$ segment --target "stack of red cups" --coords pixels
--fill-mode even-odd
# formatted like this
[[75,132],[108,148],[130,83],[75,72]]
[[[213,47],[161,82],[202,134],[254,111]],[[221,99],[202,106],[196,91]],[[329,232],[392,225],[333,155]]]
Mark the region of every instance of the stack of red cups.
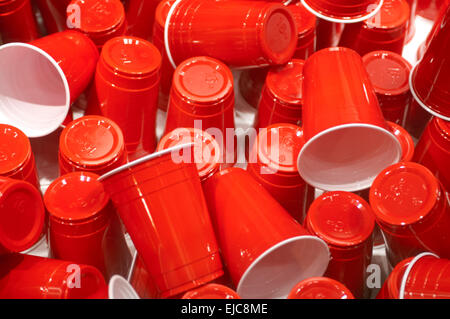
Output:
[[0,0],[0,43],[19,42],[29,42],[39,37],[37,25],[32,9],[31,0]]

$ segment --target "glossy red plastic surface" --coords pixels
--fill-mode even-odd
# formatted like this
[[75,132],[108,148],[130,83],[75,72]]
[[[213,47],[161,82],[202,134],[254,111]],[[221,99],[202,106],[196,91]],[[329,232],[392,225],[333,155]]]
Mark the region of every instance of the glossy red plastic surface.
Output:
[[317,20],[316,33],[316,50],[326,49],[325,48],[337,46],[339,42],[341,36],[344,29],[344,23],[337,23],[318,18]]
[[410,10],[410,16],[408,22],[408,29],[406,37],[406,43],[409,43],[412,39],[414,37],[416,28],[415,25],[415,21],[417,14],[417,8],[419,0],[406,0],[408,3]]
[[303,0],[310,8],[316,12],[325,16],[331,18],[350,21],[356,19],[363,17],[367,15],[377,7],[381,1],[379,0],[337,0],[333,1],[325,0]]
[[130,283],[138,294],[141,299],[160,299],[160,292],[157,287],[155,283],[144,264],[141,257],[137,256],[136,262],[135,262],[130,279]]
[[377,295],[375,299],[399,299],[399,296],[401,284],[406,269],[413,258],[412,257],[402,261],[395,266],[384,283]]
[[126,18],[128,26],[127,29],[127,35],[138,37],[150,41],[152,36],[152,28],[155,18],[155,12],[156,8],[160,1],[158,0],[126,0]]
[[401,126],[397,124],[390,122],[388,122],[389,127],[390,125],[390,130],[397,138],[401,145],[402,151],[402,156],[400,160],[404,162],[408,162],[412,161],[414,154],[414,142],[410,134]]
[[32,9],[31,0],[5,0],[0,2],[0,39],[3,43],[16,42],[28,42],[34,40],[39,37],[37,25]]
[[[50,34],[58,32],[65,30],[67,26],[67,19],[66,17],[67,7],[72,0],[37,0],[35,1],[43,19],[43,21],[46,31]],[[72,9],[72,14],[75,13]]]
[[313,277],[302,281],[297,284],[292,290],[287,299],[355,299],[354,297],[348,288],[340,282],[330,278],[324,277]]
[[182,299],[241,299],[237,293],[231,289],[225,286],[217,284],[208,284],[201,287],[195,289],[188,292],[183,295]]
[[[28,255],[16,254],[2,257],[2,262],[0,265],[0,298],[13,299],[108,299],[107,285],[100,271],[94,267],[71,262]],[[78,288],[74,279],[74,272],[80,270],[80,279]]]
[[176,163],[172,158],[172,154],[179,155],[174,153],[168,153],[136,165],[131,165],[102,181],[116,208],[132,240],[147,269],[164,298],[179,294],[215,279],[223,274],[219,252],[196,167],[195,163]]
[[[208,0],[196,0],[192,1],[183,1],[178,4],[170,17],[168,32],[168,46],[176,66],[188,58],[196,56],[209,56],[220,60],[231,66],[252,66],[272,64],[284,64],[292,58],[297,42],[297,33],[294,19],[290,11],[281,4],[263,1],[234,1],[212,2]],[[184,27],[189,24],[189,28]]]
[[440,9],[444,6],[445,6],[447,0],[419,0],[417,6],[417,15],[421,16],[427,19],[435,21],[438,16]]
[[288,6],[288,9],[292,14],[297,27],[297,44],[295,52],[293,58],[298,59],[302,59],[304,60],[311,55],[315,51],[316,47],[316,28],[317,20],[315,15],[310,12],[299,2],[298,3],[292,4]]

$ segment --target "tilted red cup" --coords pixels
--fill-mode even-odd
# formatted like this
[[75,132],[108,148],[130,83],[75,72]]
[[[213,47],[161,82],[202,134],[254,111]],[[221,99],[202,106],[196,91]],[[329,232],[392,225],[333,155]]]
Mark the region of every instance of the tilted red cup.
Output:
[[[238,293],[243,298],[255,299],[264,298],[284,298],[288,295],[293,283],[314,276],[321,276],[328,265],[329,255],[327,244],[317,237],[313,236],[290,216],[282,207],[249,173],[242,169],[233,167],[220,171],[207,180],[203,188],[223,258]],[[276,276],[273,275],[276,268]]]
[[303,130],[306,143],[299,154],[298,161],[299,173],[308,184],[324,190],[334,190],[355,191],[368,188],[378,173],[388,165],[395,163],[401,158],[401,145],[393,134],[389,131],[389,127],[384,119],[378,103],[377,98],[360,56],[352,49],[336,47],[322,50],[315,53],[306,61],[303,70],[304,77],[303,86],[304,101],[302,112]]
[[16,42],[28,42],[34,40],[39,37],[38,27],[34,16],[31,4],[31,0],[0,0],[0,38],[3,43]]
[[193,144],[184,144],[151,154],[120,167],[100,177],[118,212],[137,250],[163,298],[174,296],[220,277],[223,273],[219,250],[211,223],[195,163],[190,163],[190,156],[185,163],[181,152]]
[[297,27],[297,44],[296,49],[294,53],[293,58],[306,60],[311,54],[315,52],[316,46],[316,27],[317,21],[316,16],[312,14],[299,2],[298,3],[292,4],[287,7],[292,14]]
[[450,206],[446,197],[446,193],[438,181],[428,169],[421,165],[411,162],[401,162],[388,167],[377,176],[370,190],[370,202],[385,239],[387,256],[391,265],[395,265],[402,260],[424,251],[429,251],[444,256],[449,256],[449,240],[447,234],[447,227],[450,222]]
[[99,270],[92,266],[74,263],[74,262],[21,254],[12,254],[7,256],[2,256],[2,262],[0,265],[0,298],[5,299],[107,299],[107,285],[104,278]]
[[304,280],[296,284],[286,299],[354,299],[354,297],[348,288],[340,282],[330,278],[324,277],[313,277]]
[[12,252],[21,252],[31,247],[37,242],[41,235],[44,226],[45,212],[41,196],[38,190],[34,186],[27,182],[4,177],[0,177],[0,255]]
[[381,51],[373,51],[363,56],[363,62],[377,96],[380,107],[386,120],[402,126],[405,121],[406,113],[410,106],[412,98],[409,88],[408,78],[411,67],[410,63],[399,55],[393,52],[380,50]]
[[418,163],[428,168],[440,181],[446,190],[450,192],[450,122],[434,117],[428,124],[425,130],[416,146],[415,153],[413,161]]
[[182,296],[182,299],[241,299],[237,293],[231,289],[225,286],[218,284],[208,284],[190,291],[186,293]]
[[324,240],[329,246],[331,258],[330,262],[324,276],[337,280],[346,286],[356,298],[361,298],[367,297],[368,290],[366,288],[367,268],[371,261],[373,244],[373,232],[375,224],[375,219],[370,205],[363,199],[356,194],[339,191],[327,192],[315,199],[311,205],[304,223],[306,228],[313,234]]
[[67,26],[67,19],[66,17],[67,7],[72,0],[35,0],[36,4],[42,17],[43,23],[48,34],[60,32],[65,30]]
[[2,96],[0,100],[0,121],[18,127],[29,137],[38,137],[47,135],[56,130],[66,118],[71,103],[76,100],[89,84],[95,69],[98,57],[98,51],[93,42],[85,35],[76,31],[70,30],[53,34],[28,43],[10,43],[0,47],[0,85],[2,89]]
[[404,273],[407,268],[409,264],[413,259],[413,256],[398,263],[393,269],[383,284],[381,288],[376,297],[376,299],[399,299],[400,288]]
[[68,124],[63,130],[60,136],[59,143],[59,171],[61,175],[76,171],[86,171],[100,175],[124,164],[127,162],[127,155],[124,142],[124,138],[120,127],[111,120],[104,116],[84,116]]
[[[218,59],[231,66],[238,67],[279,64],[284,64],[292,58],[297,42],[297,34],[295,22],[289,10],[281,4],[263,1],[230,1],[212,2],[208,0],[199,0],[189,1],[177,0],[170,9],[165,26],[165,39],[166,51],[171,62],[174,67],[188,58],[196,56],[208,56]],[[189,25],[189,30],[184,26]]]
[[152,37],[152,28],[155,18],[155,11],[159,3],[159,0],[126,0],[126,18],[128,26],[127,27],[127,35],[138,37],[146,40],[150,41]]
[[440,26],[435,28],[426,50],[421,60],[414,67],[410,75],[410,84],[411,92],[418,103],[426,110],[430,113],[447,121],[450,121],[450,58],[447,53],[450,49],[450,4],[446,8],[442,13],[443,15],[440,20]]

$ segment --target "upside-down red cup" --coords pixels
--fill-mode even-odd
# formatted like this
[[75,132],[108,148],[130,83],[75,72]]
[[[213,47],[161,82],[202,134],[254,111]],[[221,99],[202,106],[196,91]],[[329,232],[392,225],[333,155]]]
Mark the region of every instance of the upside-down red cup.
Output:
[[155,46],[148,41],[134,37],[125,36],[113,38],[104,44],[97,66],[93,88],[89,97],[88,110],[99,109],[102,115],[111,119],[120,127],[124,136],[127,153],[133,153],[141,147],[148,152],[153,152],[156,146],[156,118],[158,94],[160,75],[161,55]]
[[241,299],[237,293],[231,289],[225,286],[218,284],[208,284],[190,291],[186,293],[182,296],[182,299]]
[[325,241],[328,245],[331,257],[330,262],[324,276],[334,279],[344,284],[352,293],[356,298],[363,298],[367,296],[366,282],[367,274],[366,270],[371,261],[373,244],[373,232],[375,224],[375,219],[370,205],[363,199],[356,194],[339,191],[335,191],[325,193],[314,200],[310,207],[304,224],[309,231]]
[[47,189],[44,195],[44,202],[49,215],[49,242],[50,254],[53,258],[71,261],[82,264],[91,265],[97,268],[106,276],[107,272],[106,265],[107,263],[104,252],[106,230],[109,224],[111,214],[115,214],[109,197],[105,192],[103,185],[97,179],[98,175],[88,172],[74,172],[62,176],[53,181]]
[[293,58],[297,59],[301,59],[305,60],[315,51],[316,45],[316,24],[317,20],[316,17],[307,10],[304,7],[299,1],[298,3],[292,4],[287,7],[292,14],[297,27],[297,43]]
[[161,151],[168,148],[178,145],[186,144],[194,142],[193,148],[184,150],[181,156],[190,161],[196,164],[199,176],[202,183],[218,171],[220,168],[222,157],[220,146],[211,135],[201,130],[193,128],[179,128],[170,132],[161,138],[157,147],[157,151]]
[[92,115],[94,116],[85,116],[73,121],[63,129],[59,141],[59,171],[61,176],[68,173],[76,171],[86,171],[100,175],[120,166],[127,162],[127,155],[122,132],[118,125],[106,117]]
[[[218,59],[231,66],[237,67],[260,66],[264,65],[283,64],[292,59],[297,43],[297,33],[294,18],[286,7],[278,3],[262,1],[219,1],[199,0],[189,1],[177,0],[172,6],[167,17],[165,25],[165,46],[169,59],[174,67],[188,58],[196,56],[208,56]],[[186,30],[186,25],[190,26]]]
[[389,131],[389,127],[385,121],[379,106],[377,98],[360,56],[354,51],[350,49],[337,47],[324,49],[313,54],[305,63],[303,70],[304,77],[303,86],[303,102],[302,114],[303,130],[306,143],[299,154],[298,161],[299,173],[308,184],[323,190],[334,190],[355,191],[368,188],[378,173],[388,165],[398,162],[401,156],[401,146],[396,137]]
[[72,0],[69,4],[67,10],[67,19],[69,24],[69,27],[81,32],[88,36],[95,44],[100,51],[105,43],[110,39],[119,36],[125,35],[127,28],[127,22],[125,16],[125,10],[123,5],[120,0]]
[[222,265],[219,252],[195,163],[185,162],[179,152],[192,147],[192,144],[184,144],[151,154],[120,167],[100,177],[106,191],[110,196],[131,238],[148,271],[161,293],[162,298],[170,297],[211,281],[223,275]]
[[447,121],[450,121],[450,58],[447,53],[450,49],[450,5],[447,6],[442,13],[439,27],[434,29],[431,39],[421,60],[414,67],[410,75],[410,84],[411,92],[418,103],[426,110],[430,113]]
[[66,17],[67,7],[72,0],[35,0],[36,4],[42,17],[43,21],[47,34],[50,34],[60,32],[67,28],[67,19]]
[[292,124],[282,123],[268,126],[260,131],[251,151],[247,167],[247,171],[282,205],[291,216],[301,223],[306,215],[309,206],[314,199],[314,189],[303,181],[298,172],[296,164],[299,151],[304,146],[303,133],[302,128]]
[[127,29],[127,35],[138,37],[146,40],[150,41],[152,37],[152,28],[155,18],[155,11],[160,1],[158,0],[127,0],[126,5],[126,18],[128,26]]
[[27,181],[33,185],[40,191],[40,186],[34,157],[30,142],[24,133],[18,129],[12,126],[4,124],[0,124],[0,143],[1,147],[0,152],[0,176]]
[[313,277],[304,280],[296,284],[286,299],[354,299],[354,297],[349,289],[345,285],[340,282],[330,278],[324,277]]
[[301,0],[301,3],[313,14],[320,18],[331,22],[344,23],[352,23],[364,21],[375,15],[380,9],[381,5],[383,4],[383,0],[338,0],[334,1],[324,0]]
[[38,137],[47,135],[56,130],[66,118],[70,105],[86,88],[89,83],[94,72],[98,57],[98,51],[93,42],[85,35],[77,31],[70,30],[57,33],[35,40],[29,43],[10,43],[0,47],[0,85],[2,92],[0,99],[0,121],[18,127],[29,137]]
[[406,0],[384,0],[381,10],[373,17],[363,22],[356,24],[346,25],[339,42],[339,46],[352,48],[362,56],[372,51],[381,50],[391,51],[401,55],[403,50],[408,29],[408,23],[410,15],[410,11],[409,6]]
[[413,161],[418,163],[428,168],[440,181],[448,192],[450,192],[450,122],[433,116],[433,119],[429,122],[416,147]]
[[363,56],[363,62],[377,96],[380,107],[386,120],[401,125],[405,122],[405,117],[410,105],[412,97],[410,92],[408,79],[411,68],[411,64],[401,56],[393,52],[379,50],[381,51],[373,51]]
[[254,125],[256,129],[263,128],[276,123],[289,123],[301,126],[302,122],[303,94],[303,72],[304,60],[293,59],[283,66],[275,66],[268,72],[262,92]]
[[37,25],[32,9],[31,0],[0,0],[0,42],[6,43],[13,42],[28,42],[34,40],[39,37]]
[[[240,296],[247,299],[284,298],[288,295],[293,283],[314,276],[321,276],[326,269],[329,259],[329,252],[326,243],[317,237],[312,235],[290,216],[276,200],[247,172],[240,168],[233,167],[220,171],[207,180],[203,188],[223,258],[237,291]],[[275,268],[277,275],[272,275]]]
[[381,288],[376,297],[376,299],[399,299],[399,294],[402,281],[405,271],[410,263],[413,259],[413,256],[402,261],[395,266],[383,284]]
[[450,221],[450,205],[445,191],[439,182],[426,167],[412,162],[401,162],[388,167],[380,173],[374,181],[370,191],[369,199],[378,223],[383,233],[386,245],[386,251],[388,259],[391,265],[395,265],[402,260],[424,251],[429,251],[444,256],[449,256],[449,238],[447,234],[447,226]]
[[0,265],[0,298],[5,299],[107,299],[107,285],[104,278],[99,270],[92,266],[74,263],[74,262],[21,254],[11,254],[7,256],[2,256],[2,262]]
[[425,18],[429,20],[435,21],[439,14],[440,9],[444,6],[445,6],[447,0],[419,0],[417,6],[417,15],[418,15]]

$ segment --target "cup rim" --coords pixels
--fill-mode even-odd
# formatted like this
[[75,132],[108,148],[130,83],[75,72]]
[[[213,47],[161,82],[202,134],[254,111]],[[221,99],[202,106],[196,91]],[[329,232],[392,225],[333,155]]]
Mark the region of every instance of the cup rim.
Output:
[[108,287],[108,299],[123,299],[121,298],[117,298],[117,292],[120,291],[127,295],[127,299],[140,299],[139,295],[137,293],[130,283],[123,277],[117,274],[112,276],[109,282]]
[[166,53],[169,61],[173,68],[176,69],[177,65],[174,61],[172,54],[170,50],[169,41],[169,27],[171,18],[175,9],[183,0],[176,0],[171,6],[166,18],[164,26],[164,44]]

